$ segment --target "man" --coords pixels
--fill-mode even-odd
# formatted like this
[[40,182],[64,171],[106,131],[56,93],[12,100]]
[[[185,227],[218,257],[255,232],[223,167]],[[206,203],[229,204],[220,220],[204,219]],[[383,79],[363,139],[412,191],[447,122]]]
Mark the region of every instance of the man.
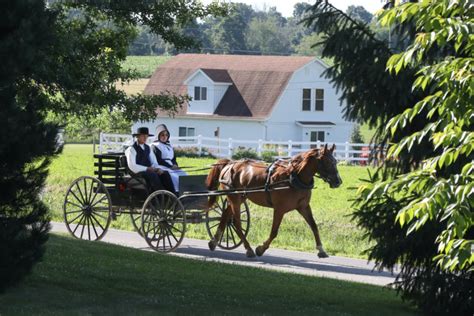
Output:
[[154,136],[149,133],[148,127],[139,127],[133,135],[136,139],[132,146],[126,149],[125,154],[127,160],[128,168],[134,173],[143,176],[153,191],[165,189],[173,192],[174,190],[169,174],[160,169],[154,154],[146,143],[149,136]]

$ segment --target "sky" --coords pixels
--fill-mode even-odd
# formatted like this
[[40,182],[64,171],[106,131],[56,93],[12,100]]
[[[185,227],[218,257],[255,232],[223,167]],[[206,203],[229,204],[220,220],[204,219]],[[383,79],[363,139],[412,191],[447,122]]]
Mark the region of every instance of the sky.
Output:
[[[293,0],[223,0],[226,2],[236,2],[245,3],[253,6],[254,10],[262,10],[266,7],[271,7],[275,6],[278,12],[282,13],[283,16],[286,17],[292,16],[294,4],[301,2],[305,2],[313,5],[315,1]],[[352,5],[359,6],[363,6],[368,12],[374,13],[381,8],[385,1],[379,0],[329,0],[329,2],[337,8],[345,11],[348,6]],[[212,2],[212,0],[200,0],[206,4]]]

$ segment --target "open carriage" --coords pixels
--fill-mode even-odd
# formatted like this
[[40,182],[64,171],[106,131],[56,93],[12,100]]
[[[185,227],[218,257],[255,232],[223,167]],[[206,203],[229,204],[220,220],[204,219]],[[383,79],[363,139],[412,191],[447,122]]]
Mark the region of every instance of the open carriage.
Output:
[[[67,191],[63,207],[65,224],[70,233],[77,238],[88,240],[99,240],[104,237],[112,221],[119,216],[129,216],[133,225],[137,231],[146,241],[150,247],[157,251],[168,252],[177,248],[184,238],[187,224],[205,223],[209,236],[214,236],[222,214],[227,206],[227,200],[222,196],[226,192],[208,192],[205,186],[206,175],[191,175],[180,177],[180,188],[178,197],[172,193],[165,190],[150,192],[145,180],[140,175],[132,175],[127,169],[124,153],[94,154],[95,160],[94,164],[96,177],[84,176],[73,181]],[[228,220],[224,233],[218,242],[218,246],[224,249],[234,249],[241,245],[242,241],[236,234],[233,219]],[[243,233],[247,236],[250,226],[250,214],[248,203],[243,203],[240,212],[240,220]],[[218,203],[211,209],[207,210],[207,200],[210,195],[219,195]]]
[[[140,235],[144,237],[150,247],[158,251],[167,252],[179,246],[185,235],[186,225],[194,223],[205,223],[210,238],[209,247],[212,251],[217,246],[226,249],[233,249],[243,243],[247,251],[246,256],[263,255],[277,235],[283,217],[288,211],[296,210],[301,214],[313,232],[319,257],[328,257],[323,248],[317,225],[312,214],[310,199],[315,177],[319,177],[332,188],[336,188],[343,184],[337,169],[337,161],[333,154],[335,147],[329,148],[326,144],[323,148],[315,148],[299,154],[283,162],[278,160],[269,166],[262,162],[248,160],[232,161],[224,158],[211,167],[208,176],[188,176],[180,177],[180,188],[178,197],[172,193],[164,190],[150,192],[144,179],[127,171],[126,160],[123,154],[107,154],[95,155],[96,178],[87,176],[76,179],[68,189],[64,204],[64,217],[68,230],[77,238],[92,240],[99,240],[104,236],[112,220],[121,215],[128,214]],[[269,238],[254,251],[247,239],[250,223],[250,214],[247,199],[260,206],[273,208],[273,222]],[[215,206],[208,210],[208,205]]]

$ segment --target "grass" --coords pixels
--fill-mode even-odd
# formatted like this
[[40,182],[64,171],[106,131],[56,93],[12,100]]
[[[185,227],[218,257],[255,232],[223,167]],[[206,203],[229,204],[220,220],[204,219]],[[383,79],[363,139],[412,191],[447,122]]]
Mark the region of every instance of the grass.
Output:
[[164,63],[169,60],[173,56],[128,56],[123,64],[122,63],[123,68],[137,71],[141,79],[142,78],[150,78],[158,66]]
[[[327,184],[318,179],[312,197],[311,204],[314,216],[319,227],[322,240],[326,250],[331,255],[339,255],[360,258],[365,258],[363,251],[369,248],[370,244],[363,236],[363,232],[352,222],[350,217],[352,213],[351,201],[356,195],[356,188],[361,182],[360,178],[368,177],[366,168],[350,166],[340,166],[339,170],[344,183],[339,189],[330,189]],[[63,221],[63,200],[68,187],[73,180],[81,176],[94,174],[92,145],[66,145],[62,154],[53,161],[43,196],[43,200],[47,203],[52,211],[52,219],[58,221]],[[278,236],[272,243],[272,247],[313,252],[315,249],[314,238],[304,219],[295,211],[287,214],[284,218]],[[250,204],[251,224],[249,235],[249,241],[253,246],[257,246],[267,239],[270,232],[273,210]],[[216,160],[205,158],[179,158],[180,166],[193,166],[197,168],[203,168],[212,164]],[[187,226],[186,237],[205,239],[209,238],[204,224]],[[128,215],[123,214],[112,223],[112,227],[120,229],[134,230]],[[206,170],[197,173],[206,174]]]
[[187,259],[96,242],[89,242],[53,235],[48,242],[44,261],[36,265],[33,272],[17,287],[9,290],[0,297],[0,315],[103,315],[129,314],[140,315],[175,314],[270,314],[353,315],[406,315],[415,314],[414,310],[402,302],[392,289],[321,278],[282,273],[247,267]]

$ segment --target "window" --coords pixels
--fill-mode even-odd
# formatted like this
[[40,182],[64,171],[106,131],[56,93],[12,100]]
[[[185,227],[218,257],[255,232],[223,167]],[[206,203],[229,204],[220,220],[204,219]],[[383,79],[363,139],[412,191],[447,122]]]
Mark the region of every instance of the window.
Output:
[[[310,134],[310,141],[313,142],[318,142],[316,141],[324,142],[325,140],[325,132],[323,131],[311,131]],[[316,148],[316,147],[315,143],[314,145],[311,145],[311,148]]]
[[315,89],[315,110],[318,111],[323,111],[324,109],[324,89]]
[[[195,128],[189,127],[179,127],[179,137],[190,137],[195,136]],[[179,141],[192,141],[194,140],[183,139],[179,139]]]
[[194,89],[194,100],[198,101],[201,100],[207,100],[207,89],[208,88],[204,87],[195,86]]
[[310,111],[311,97],[311,89],[303,89],[302,102],[302,110],[305,111]]

